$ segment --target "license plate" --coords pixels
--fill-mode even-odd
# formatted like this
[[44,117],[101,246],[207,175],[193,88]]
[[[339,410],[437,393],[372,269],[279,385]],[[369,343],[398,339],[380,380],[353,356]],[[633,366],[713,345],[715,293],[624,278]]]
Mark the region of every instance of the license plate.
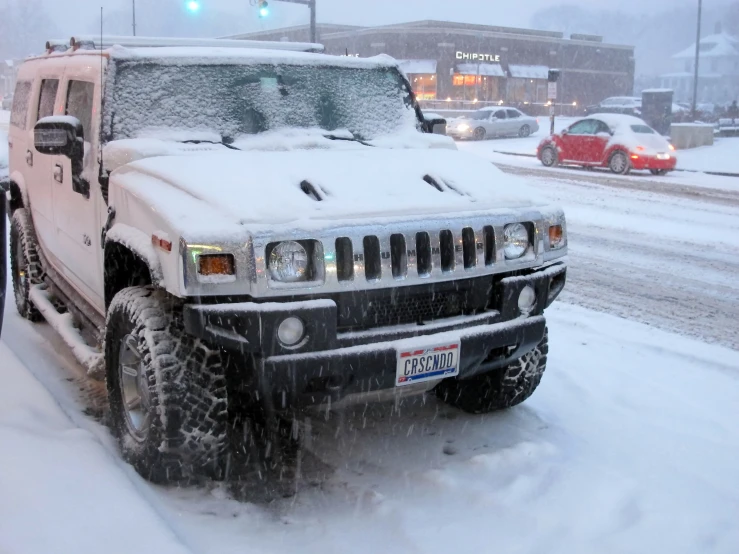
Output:
[[396,386],[403,386],[425,381],[455,376],[459,374],[460,344],[457,342],[428,346],[424,346],[398,350],[396,373]]

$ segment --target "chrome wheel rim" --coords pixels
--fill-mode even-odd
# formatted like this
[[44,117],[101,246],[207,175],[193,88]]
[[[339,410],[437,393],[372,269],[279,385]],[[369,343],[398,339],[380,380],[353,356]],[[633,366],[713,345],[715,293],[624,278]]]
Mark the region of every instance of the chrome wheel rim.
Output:
[[149,426],[150,399],[148,386],[144,369],[144,362],[138,346],[138,340],[135,336],[128,334],[121,340],[119,356],[119,379],[123,409],[129,433],[137,440],[142,441],[146,438]]
[[530,129],[528,125],[525,125],[520,129],[519,134],[522,138],[528,137],[530,134]]
[[481,128],[477,128],[474,132],[474,136],[477,140],[481,140],[484,138],[485,134],[485,130]]
[[546,148],[542,153],[542,162],[546,165],[548,166],[553,165],[554,161],[554,153],[552,149],[550,148]]
[[615,154],[612,160],[611,164],[613,171],[617,173],[621,173],[624,171],[626,164],[626,160],[624,154]]

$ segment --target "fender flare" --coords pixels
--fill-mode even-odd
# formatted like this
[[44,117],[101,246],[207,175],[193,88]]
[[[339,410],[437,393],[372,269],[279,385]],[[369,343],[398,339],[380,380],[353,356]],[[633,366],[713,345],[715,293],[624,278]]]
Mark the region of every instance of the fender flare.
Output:
[[21,206],[15,205],[15,199],[13,198],[14,190],[13,192],[14,187],[17,187],[19,194],[20,192],[22,205],[24,207],[30,210],[30,202],[24,176],[18,171],[14,171],[8,178],[10,198],[9,196],[10,205],[8,207],[8,214],[12,209],[16,209]]
[[130,251],[139,258],[148,267],[153,286],[161,289],[164,279],[161,263],[155,250],[151,242],[151,237],[138,229],[122,223],[115,223],[107,232],[105,236],[105,249],[110,243],[121,245]]

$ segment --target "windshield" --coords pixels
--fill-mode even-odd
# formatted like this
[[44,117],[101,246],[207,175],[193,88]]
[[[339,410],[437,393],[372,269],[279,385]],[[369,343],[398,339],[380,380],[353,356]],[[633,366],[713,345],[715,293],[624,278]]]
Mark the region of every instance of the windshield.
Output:
[[180,136],[186,139],[208,133],[216,133],[226,142],[240,137],[283,128],[319,128],[327,131],[346,130],[361,141],[397,133],[405,128],[415,129],[416,117],[409,92],[399,73],[393,68],[362,69],[342,67],[283,65],[162,65],[153,63],[123,61],[116,64],[112,98],[106,112],[106,139],[113,140],[157,136]]
[[641,134],[654,134],[655,132],[654,130],[649,127],[645,125],[631,125],[630,127],[633,132]]

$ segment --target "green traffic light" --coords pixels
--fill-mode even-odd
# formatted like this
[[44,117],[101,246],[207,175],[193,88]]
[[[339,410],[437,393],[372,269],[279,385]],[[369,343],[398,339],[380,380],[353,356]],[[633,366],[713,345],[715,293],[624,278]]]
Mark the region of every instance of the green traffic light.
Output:
[[259,11],[259,14],[261,18],[265,18],[269,16],[269,9],[266,5],[262,7],[261,7]]
[[198,12],[200,9],[200,5],[198,1],[196,0],[190,0],[187,4],[187,9],[191,12]]

